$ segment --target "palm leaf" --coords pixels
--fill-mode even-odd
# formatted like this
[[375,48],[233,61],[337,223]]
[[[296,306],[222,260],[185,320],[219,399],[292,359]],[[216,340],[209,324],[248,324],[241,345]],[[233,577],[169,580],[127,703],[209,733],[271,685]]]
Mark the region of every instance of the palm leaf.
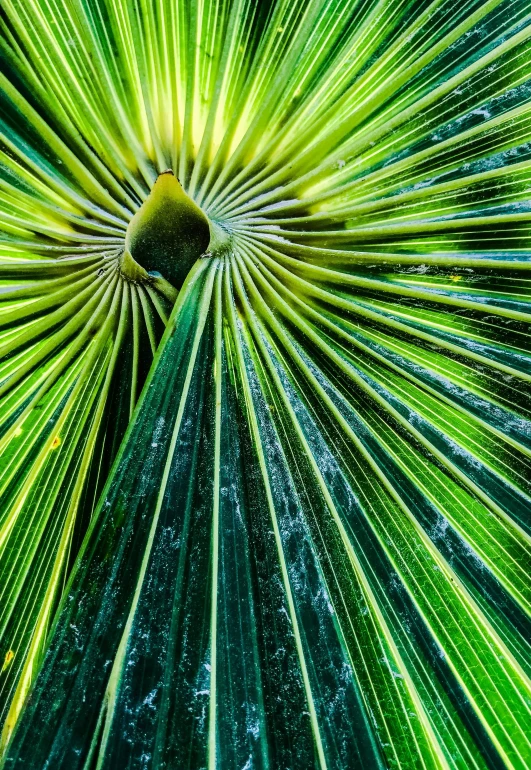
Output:
[[[524,0],[348,0],[252,2],[248,0],[5,0],[1,13],[0,222],[0,648],[4,767],[69,769],[156,768],[528,768],[531,763],[530,551],[531,435],[530,278],[531,14]],[[168,168],[208,219],[212,241],[183,283],[158,245],[130,256],[130,221]]]

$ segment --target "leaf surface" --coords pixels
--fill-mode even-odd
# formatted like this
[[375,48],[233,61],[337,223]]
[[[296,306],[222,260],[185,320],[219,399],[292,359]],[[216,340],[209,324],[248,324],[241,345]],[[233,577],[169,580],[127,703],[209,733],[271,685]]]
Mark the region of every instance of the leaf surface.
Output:
[[[531,15],[524,0],[406,2],[402,0],[218,1],[5,0],[0,19],[0,698],[5,768],[85,770],[124,768],[320,768],[527,769],[531,763],[530,551],[531,455],[530,259]],[[128,276],[122,269],[127,227],[161,174],[170,168],[210,222],[213,248],[193,265],[173,307],[172,275],[158,269],[155,248],[143,273]]]

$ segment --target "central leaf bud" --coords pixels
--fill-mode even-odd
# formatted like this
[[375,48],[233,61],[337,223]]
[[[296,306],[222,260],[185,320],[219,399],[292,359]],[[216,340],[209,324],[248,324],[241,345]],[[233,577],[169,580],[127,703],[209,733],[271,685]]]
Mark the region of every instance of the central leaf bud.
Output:
[[176,288],[180,288],[193,264],[207,250],[210,240],[210,230],[208,220],[201,210],[185,192],[172,171],[166,171],[158,177],[148,197],[130,221],[126,235],[124,257],[122,261],[122,273],[131,280],[137,280],[145,271],[159,273]]

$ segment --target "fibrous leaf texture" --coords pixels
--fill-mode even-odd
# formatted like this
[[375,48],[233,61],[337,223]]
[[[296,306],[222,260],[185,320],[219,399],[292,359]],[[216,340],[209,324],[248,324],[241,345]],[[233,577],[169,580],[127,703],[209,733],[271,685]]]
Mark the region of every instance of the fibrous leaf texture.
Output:
[[[3,0],[0,15],[0,695],[3,767],[27,770],[501,770],[531,767],[530,543],[531,363],[531,6],[524,0]],[[178,286],[156,247],[159,225],[151,227],[149,260],[125,250],[126,229],[161,175],[170,171],[209,223],[213,243]]]

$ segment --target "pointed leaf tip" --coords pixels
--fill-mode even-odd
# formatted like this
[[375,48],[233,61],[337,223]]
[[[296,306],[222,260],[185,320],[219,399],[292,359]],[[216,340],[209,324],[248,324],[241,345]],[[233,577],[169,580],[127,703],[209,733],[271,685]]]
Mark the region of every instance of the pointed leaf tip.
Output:
[[210,239],[210,232],[208,220],[201,210],[187,194],[171,170],[167,170],[159,175],[149,196],[133,217],[129,225],[126,236],[126,254],[128,250],[134,261],[147,271],[157,271],[177,288],[181,286],[194,262],[207,250]]

